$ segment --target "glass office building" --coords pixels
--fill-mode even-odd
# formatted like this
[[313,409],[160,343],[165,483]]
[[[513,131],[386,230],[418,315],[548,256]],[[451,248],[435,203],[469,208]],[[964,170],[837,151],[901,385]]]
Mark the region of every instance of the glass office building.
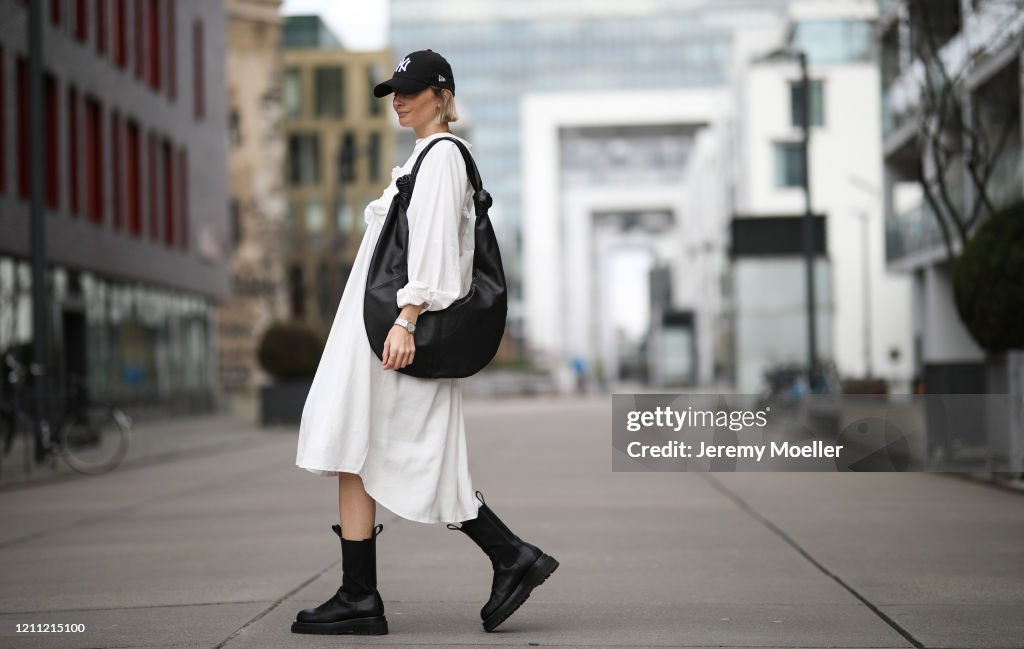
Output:
[[[732,61],[733,34],[738,27],[778,24],[785,18],[786,0],[652,0],[626,3],[597,0],[565,0],[556,3],[534,0],[503,2],[496,0],[436,0],[427,4],[416,0],[391,0],[390,41],[396,56],[429,47],[445,55],[455,72],[457,100],[469,118],[465,124],[486,186],[495,198],[494,219],[501,240],[511,293],[509,325],[514,336],[521,332],[520,311],[520,152],[521,133],[531,125],[520,123],[520,97],[529,92],[596,91],[717,86],[727,83]],[[406,159],[412,142],[400,139],[397,159]]]

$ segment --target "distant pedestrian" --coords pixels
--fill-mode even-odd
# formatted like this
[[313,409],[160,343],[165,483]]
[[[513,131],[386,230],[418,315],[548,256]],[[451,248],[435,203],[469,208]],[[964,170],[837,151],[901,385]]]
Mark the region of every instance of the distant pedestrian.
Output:
[[461,384],[459,379],[424,379],[390,371],[412,364],[416,349],[414,336],[415,322],[422,312],[442,310],[467,293],[471,285],[475,242],[472,191],[464,160],[455,142],[437,142],[423,159],[407,210],[409,225],[408,282],[396,295],[401,314],[388,334],[380,363],[367,338],[363,316],[364,290],[371,256],[397,188],[395,180],[410,172],[421,151],[436,138],[454,138],[448,124],[457,120],[452,69],[443,56],[427,49],[404,56],[391,78],[375,87],[376,97],[390,96],[401,127],[413,128],[418,138],[408,162],[392,171],[392,181],[381,197],[367,205],[364,216],[367,225],[302,414],[295,465],[321,476],[338,476],[340,525],[331,526],[341,543],[343,579],[335,595],[318,607],[299,612],[291,630],[296,633],[382,635],[388,632],[383,603],[377,590],[375,541],[383,525],[375,525],[377,502],[404,519],[426,523],[445,522],[464,533],[489,556],[494,573],[490,597],[481,611],[484,629],[491,631],[508,618],[559,565],[555,559],[515,535],[487,506],[480,491],[474,493],[468,469]]

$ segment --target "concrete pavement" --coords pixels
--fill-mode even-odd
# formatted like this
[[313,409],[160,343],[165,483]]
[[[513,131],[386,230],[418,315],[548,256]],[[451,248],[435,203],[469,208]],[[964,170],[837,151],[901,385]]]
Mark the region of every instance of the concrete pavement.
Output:
[[[381,646],[467,647],[493,645],[584,647],[1024,647],[1024,498],[1019,494],[937,474],[735,474],[611,473],[610,397],[561,401],[547,398],[466,402],[473,483],[510,527],[560,560],[562,566],[495,634],[482,631],[478,613],[491,585],[489,561],[467,538],[442,526],[407,522],[379,509],[378,573],[392,634],[377,638],[293,635],[288,628],[297,610],[323,602],[336,590],[340,578],[339,547],[329,527],[336,519],[336,481],[295,468],[295,431],[251,431],[245,442],[126,467],[108,476],[72,479],[0,493],[0,647],[198,647],[215,648]],[[15,633],[15,623],[84,623],[83,633]]]

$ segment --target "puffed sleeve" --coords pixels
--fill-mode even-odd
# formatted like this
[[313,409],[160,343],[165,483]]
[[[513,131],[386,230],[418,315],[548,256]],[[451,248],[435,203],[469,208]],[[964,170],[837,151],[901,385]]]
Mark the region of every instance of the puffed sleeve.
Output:
[[409,225],[408,260],[408,283],[397,292],[397,304],[400,308],[408,304],[416,305],[426,303],[428,311],[443,310],[459,297],[462,289],[459,250],[459,226],[465,197],[469,184],[464,160],[457,146],[451,142],[440,142],[432,147],[421,164],[407,212]]

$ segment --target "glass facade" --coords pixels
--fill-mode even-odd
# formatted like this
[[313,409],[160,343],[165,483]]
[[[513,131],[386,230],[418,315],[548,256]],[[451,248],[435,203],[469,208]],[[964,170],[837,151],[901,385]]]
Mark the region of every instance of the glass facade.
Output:
[[[92,398],[127,405],[158,405],[163,409],[211,409],[215,401],[214,307],[208,300],[185,293],[129,281],[120,281],[58,266],[47,271],[51,305],[51,361],[48,371],[58,387],[72,376],[85,380]],[[30,351],[32,339],[31,276],[29,262],[0,256],[0,353],[21,347]]]
[[803,187],[805,170],[802,143],[780,142],[774,144],[775,158],[775,182],[777,187]]
[[[824,126],[825,120],[824,83],[820,80],[810,80],[811,92],[811,126]],[[801,82],[790,82],[791,125],[795,127],[802,127],[804,122],[804,102]]]
[[[522,130],[530,127],[520,122],[520,99],[526,92],[601,91],[712,86],[728,83],[734,28],[747,25],[783,24],[786,8],[786,0],[695,0],[691,3],[662,0],[640,3],[606,3],[577,0],[554,3],[537,0],[524,0],[512,3],[495,0],[436,0],[428,4],[417,0],[392,0],[390,38],[396,57],[428,46],[444,55],[454,68],[457,102],[469,118],[467,126],[480,172],[500,212],[503,232],[499,232],[513,302],[521,299],[518,282],[520,264],[517,237],[520,221],[520,143]],[[397,151],[396,159],[405,160],[409,150]]]
[[344,94],[344,70],[339,67],[317,67],[314,72],[315,86],[315,104],[317,117],[332,118],[338,118],[343,116],[345,99]]
[[284,71],[283,96],[286,113],[289,118],[300,118],[302,115],[302,102],[301,71],[296,68],[289,68]]
[[875,43],[872,23],[865,21],[839,20],[821,20],[817,21],[803,21],[795,24],[793,44],[807,53],[809,62],[814,63],[849,63],[868,62],[873,60]]

